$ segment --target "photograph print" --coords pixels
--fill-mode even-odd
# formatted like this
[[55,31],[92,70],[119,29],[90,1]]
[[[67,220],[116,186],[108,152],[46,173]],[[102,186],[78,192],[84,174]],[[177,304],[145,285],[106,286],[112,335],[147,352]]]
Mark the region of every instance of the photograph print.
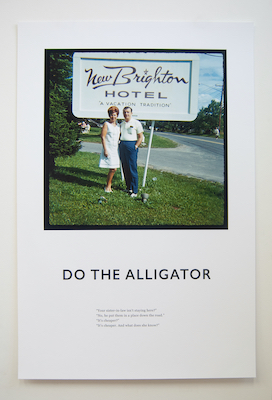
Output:
[[45,53],[45,126],[44,229],[227,229],[227,196],[226,55],[226,50],[73,50],[69,49],[53,50],[47,49]]

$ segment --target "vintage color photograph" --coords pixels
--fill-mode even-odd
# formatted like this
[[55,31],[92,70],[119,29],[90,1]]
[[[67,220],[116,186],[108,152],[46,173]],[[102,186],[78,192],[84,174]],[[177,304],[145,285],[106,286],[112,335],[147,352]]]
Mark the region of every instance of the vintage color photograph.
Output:
[[44,229],[124,229],[147,228],[183,229],[194,228],[227,229],[227,173],[226,156],[227,152],[226,99],[226,51],[148,50],[79,50],[46,50],[45,101],[45,194]]

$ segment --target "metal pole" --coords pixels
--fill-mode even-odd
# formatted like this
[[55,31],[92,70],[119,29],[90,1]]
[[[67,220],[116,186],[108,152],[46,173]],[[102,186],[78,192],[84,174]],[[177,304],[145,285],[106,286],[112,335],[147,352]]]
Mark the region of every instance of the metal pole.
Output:
[[124,175],[122,165],[120,160],[120,168],[121,176],[121,180],[124,181]]
[[155,122],[156,121],[152,121],[151,128],[150,136],[149,140],[147,156],[146,161],[144,173],[142,185],[142,187],[145,187],[147,171],[148,167],[150,153],[151,147],[153,137]]
[[225,77],[225,73],[224,60],[224,56],[223,59],[223,80],[221,96],[220,108],[219,115],[219,133],[221,129],[221,117],[222,113],[223,97],[224,93]]
[[221,129],[221,122],[222,108],[223,100],[224,86],[222,87],[221,98],[220,104],[219,117],[219,132]]

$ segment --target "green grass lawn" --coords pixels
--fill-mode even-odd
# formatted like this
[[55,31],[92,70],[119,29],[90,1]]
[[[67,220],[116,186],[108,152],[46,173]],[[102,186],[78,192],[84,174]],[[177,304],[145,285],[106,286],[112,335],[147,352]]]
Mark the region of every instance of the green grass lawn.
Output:
[[[55,174],[50,177],[49,188],[49,224],[61,226],[201,226],[222,226],[224,222],[224,185],[159,171],[155,170],[148,170],[145,189],[141,187],[144,168],[139,167],[139,186],[140,190],[137,198],[130,198],[128,194],[122,191],[125,187],[121,179],[120,168],[116,173],[113,180],[113,193],[105,193],[104,188],[108,171],[98,167],[99,155],[90,153],[79,152],[75,156],[57,159]],[[149,198],[146,203],[142,203],[141,196],[142,192],[149,193]]]
[[[178,144],[170,139],[157,136],[154,133],[152,141],[152,148],[174,148],[178,146]],[[92,127],[90,133],[88,134],[81,134],[79,138],[83,141],[97,143],[101,143],[101,139],[100,136],[101,130],[100,128]],[[147,146],[149,142],[150,132],[146,133],[147,132],[144,133],[146,146]]]

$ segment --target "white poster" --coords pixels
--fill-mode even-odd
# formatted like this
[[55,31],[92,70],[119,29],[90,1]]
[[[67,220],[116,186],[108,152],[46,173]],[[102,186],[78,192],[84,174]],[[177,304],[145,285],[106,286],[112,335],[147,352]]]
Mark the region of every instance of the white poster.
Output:
[[[107,27],[101,34],[100,23],[90,22],[87,36],[80,22],[37,23],[20,23],[18,30],[18,269],[19,379],[173,379],[246,378],[255,376],[255,203],[253,56],[253,28],[252,24],[157,22],[107,23]],[[141,120],[145,138],[137,150],[138,157],[139,193],[134,199],[124,192],[125,182],[118,167],[112,180],[113,193],[104,192],[108,171],[97,166],[103,151],[99,135],[108,117],[107,110],[113,106],[119,108],[118,123],[123,121],[123,107],[130,107],[133,118]],[[75,54],[103,54],[111,60],[121,52],[122,60],[143,59],[142,52],[147,54],[147,65],[142,73],[132,64],[130,72],[122,70],[123,64],[113,65],[115,72],[108,75],[94,71],[103,67],[96,60],[93,67],[84,66],[84,89],[72,99],[73,92],[81,87],[73,76],[76,68]],[[103,97],[93,99],[89,94],[95,84],[114,83]],[[163,87],[180,82],[187,88],[179,94],[149,86],[152,82]],[[141,184],[149,140],[154,129],[146,184]],[[152,56],[157,53],[166,60],[153,71]],[[179,70],[179,56],[188,56],[190,68]],[[168,96],[172,96],[168,112],[163,108]],[[124,80],[135,85],[128,91],[123,86]],[[176,56],[173,69],[167,66]]]

